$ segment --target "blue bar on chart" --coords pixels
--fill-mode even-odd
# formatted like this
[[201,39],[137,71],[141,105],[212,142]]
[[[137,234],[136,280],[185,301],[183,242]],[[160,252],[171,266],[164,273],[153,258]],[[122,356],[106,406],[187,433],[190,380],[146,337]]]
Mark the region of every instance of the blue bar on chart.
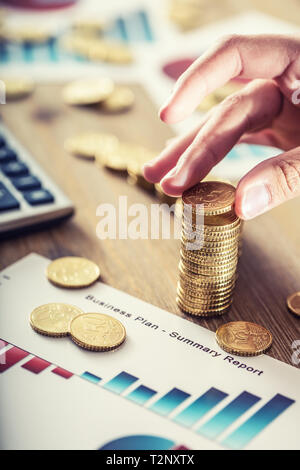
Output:
[[129,394],[125,397],[132,401],[140,405],[144,405],[149,399],[157,393],[156,391],[143,385],[141,385],[135,389]]
[[251,417],[231,434],[225,438],[222,444],[233,449],[240,449],[247,445],[252,439],[264,429],[281,414],[290,406],[295,402],[295,401],[280,394],[277,394]]
[[165,416],[169,414],[178,406],[191,395],[176,388],[174,388],[167,393],[167,394],[162,397],[151,406],[150,409],[155,412]]
[[143,25],[144,30],[146,39],[147,41],[151,42],[154,40],[152,28],[151,29],[148,13],[144,10],[142,10],[138,12],[139,17]]
[[187,427],[191,427],[203,416],[213,408],[221,401],[229,395],[217,389],[212,387],[176,416],[172,419],[177,423],[183,425]]
[[101,378],[87,371],[81,375],[82,378],[91,382],[95,384],[98,384],[101,380]]
[[256,403],[261,399],[261,398],[245,391],[232,401],[226,406],[207,422],[200,427],[197,431],[200,434],[210,439],[214,439],[218,436],[235,421],[241,416]]
[[132,384],[138,380],[138,378],[130,374],[123,371],[104,385],[103,387],[115,393],[120,394],[124,391]]

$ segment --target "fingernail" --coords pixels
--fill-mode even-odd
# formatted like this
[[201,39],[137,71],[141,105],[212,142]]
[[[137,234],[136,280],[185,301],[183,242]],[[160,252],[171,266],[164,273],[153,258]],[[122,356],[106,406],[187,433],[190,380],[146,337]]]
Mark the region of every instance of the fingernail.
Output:
[[246,219],[250,219],[266,211],[269,205],[270,201],[270,195],[267,187],[263,184],[250,187],[246,193],[242,205],[242,211]]
[[184,172],[180,171],[180,169],[176,167],[174,167],[165,177],[163,180],[165,181],[172,182],[172,185],[177,186],[184,186],[187,180],[187,176]]

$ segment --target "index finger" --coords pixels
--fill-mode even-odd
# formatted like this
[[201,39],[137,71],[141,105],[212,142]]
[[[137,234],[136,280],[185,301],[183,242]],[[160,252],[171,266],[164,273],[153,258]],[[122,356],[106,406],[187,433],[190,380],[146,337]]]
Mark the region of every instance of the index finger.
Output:
[[162,120],[168,123],[175,123],[185,118],[191,114],[204,97],[233,78],[237,77],[250,79],[259,78],[271,79],[280,77],[288,68],[291,63],[299,56],[300,40],[288,36],[272,35],[245,36],[233,35],[224,38],[211,49],[197,59],[180,77],[171,96],[159,112]]

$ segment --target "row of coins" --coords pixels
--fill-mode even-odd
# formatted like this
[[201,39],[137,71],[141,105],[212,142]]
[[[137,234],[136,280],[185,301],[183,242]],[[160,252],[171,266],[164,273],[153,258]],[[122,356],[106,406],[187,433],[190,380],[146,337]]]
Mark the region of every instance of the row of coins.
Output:
[[133,55],[130,47],[118,41],[109,41],[92,34],[90,35],[77,30],[76,31],[64,36],[61,40],[61,44],[64,49],[71,53],[82,57],[92,61],[99,61],[112,63],[121,65],[133,62]]
[[228,184],[220,182],[203,182],[188,190],[183,195],[184,212],[182,223],[182,233],[179,272],[179,280],[177,288],[177,303],[182,310],[193,315],[204,316],[219,315],[224,313],[231,307],[236,279],[236,271],[239,253],[239,244],[241,228],[241,222],[234,212],[233,207],[235,192],[235,188]]
[[[30,325],[36,332],[42,335],[54,337],[59,337],[70,336],[73,341],[79,346],[85,349],[93,351],[106,351],[117,348],[125,341],[126,333],[124,326],[117,320],[109,315],[98,313],[85,313],[79,308],[73,305],[61,303],[48,303],[35,308],[30,315]],[[54,285],[65,288],[80,288],[89,286],[95,282],[100,276],[100,269],[95,263],[87,259],[79,257],[63,257],[52,262],[47,266],[46,273],[47,279]]]
[[[155,192],[161,203],[166,203],[171,205],[176,203],[176,198],[168,196],[163,192],[159,184],[150,183],[143,177],[143,165],[155,156],[155,152],[143,146],[120,141],[115,135],[106,133],[96,133],[88,132],[71,137],[65,141],[65,150],[75,156],[81,157],[95,162],[97,166],[106,168],[122,175],[127,175],[127,180],[129,184],[136,185],[150,192]],[[177,199],[178,214],[181,214],[181,200]]]
[[77,80],[68,84],[63,88],[62,95],[65,103],[72,106],[98,106],[99,110],[110,112],[121,112],[129,109],[134,105],[135,97],[131,89],[125,86],[116,85],[110,77],[97,77]]

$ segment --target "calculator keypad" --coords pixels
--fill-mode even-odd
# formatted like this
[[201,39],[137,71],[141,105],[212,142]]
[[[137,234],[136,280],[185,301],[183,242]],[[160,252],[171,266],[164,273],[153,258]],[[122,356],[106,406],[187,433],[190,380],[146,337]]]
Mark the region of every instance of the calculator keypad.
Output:
[[[48,189],[43,188],[42,183],[35,175],[30,174],[30,168],[22,161],[14,150],[10,148],[4,137],[0,135],[0,173],[2,172],[11,182],[16,190],[22,197],[24,201],[31,206],[53,203],[55,199],[52,193]],[[20,209],[20,203],[11,191],[4,183],[0,181],[0,212]]]

